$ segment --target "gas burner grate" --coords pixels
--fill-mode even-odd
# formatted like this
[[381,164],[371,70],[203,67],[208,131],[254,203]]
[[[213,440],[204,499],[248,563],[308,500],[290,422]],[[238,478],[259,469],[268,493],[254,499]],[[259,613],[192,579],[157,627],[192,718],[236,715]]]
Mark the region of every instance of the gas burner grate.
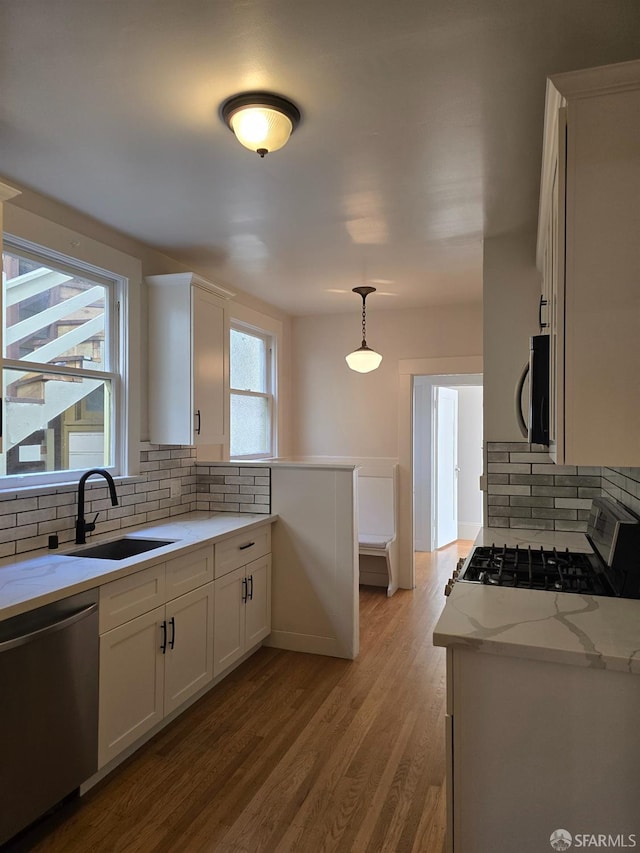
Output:
[[529,547],[525,548],[492,545],[476,547],[465,570],[462,580],[494,586],[589,594],[611,594],[606,581],[588,554],[577,552],[538,549]]

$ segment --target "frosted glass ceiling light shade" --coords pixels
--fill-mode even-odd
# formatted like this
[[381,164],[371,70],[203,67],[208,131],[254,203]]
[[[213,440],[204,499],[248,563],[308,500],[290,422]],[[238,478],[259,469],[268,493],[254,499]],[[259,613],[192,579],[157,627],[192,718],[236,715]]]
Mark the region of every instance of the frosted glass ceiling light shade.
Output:
[[376,291],[375,287],[359,287],[353,288],[353,292],[358,293],[362,298],[362,343],[360,347],[347,355],[345,359],[350,369],[362,373],[368,373],[378,368],[382,360],[382,356],[367,346],[366,339],[366,296]]
[[284,146],[300,121],[300,111],[292,102],[280,96],[265,92],[250,92],[231,97],[223,103],[220,109],[221,118],[233,132],[240,143],[245,147],[257,153],[263,158],[267,153],[278,150]]

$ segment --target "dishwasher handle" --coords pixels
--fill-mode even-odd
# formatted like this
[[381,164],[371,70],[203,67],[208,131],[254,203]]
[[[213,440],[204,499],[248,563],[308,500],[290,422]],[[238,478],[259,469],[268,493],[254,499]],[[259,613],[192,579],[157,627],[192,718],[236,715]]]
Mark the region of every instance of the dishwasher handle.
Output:
[[68,627],[86,617],[97,610],[98,605],[94,603],[62,619],[22,635],[0,642],[0,653],[22,646],[26,645],[40,638]]

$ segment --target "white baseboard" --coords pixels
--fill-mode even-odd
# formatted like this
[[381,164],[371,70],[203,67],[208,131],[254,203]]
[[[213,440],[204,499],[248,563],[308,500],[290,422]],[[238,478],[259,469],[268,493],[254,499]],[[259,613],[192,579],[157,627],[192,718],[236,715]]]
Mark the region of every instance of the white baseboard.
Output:
[[275,630],[262,642],[266,646],[292,651],[323,655],[341,658],[352,659],[350,655],[346,654],[340,646],[337,639],[333,638]]
[[481,523],[463,522],[458,522],[458,538],[466,540],[475,540],[479,533],[481,528]]

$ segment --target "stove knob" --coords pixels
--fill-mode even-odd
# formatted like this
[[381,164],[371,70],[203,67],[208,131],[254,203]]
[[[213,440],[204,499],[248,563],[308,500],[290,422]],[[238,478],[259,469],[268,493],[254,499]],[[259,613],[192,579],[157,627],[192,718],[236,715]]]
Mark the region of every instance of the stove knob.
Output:
[[448,581],[447,582],[445,587],[444,594],[445,596],[449,596],[452,590],[453,586],[455,582],[453,578]]
[[460,569],[458,568],[453,571],[452,579],[457,579],[460,573]]
[[457,565],[457,569],[459,572],[462,568],[466,560],[466,557],[462,557],[458,560]]

